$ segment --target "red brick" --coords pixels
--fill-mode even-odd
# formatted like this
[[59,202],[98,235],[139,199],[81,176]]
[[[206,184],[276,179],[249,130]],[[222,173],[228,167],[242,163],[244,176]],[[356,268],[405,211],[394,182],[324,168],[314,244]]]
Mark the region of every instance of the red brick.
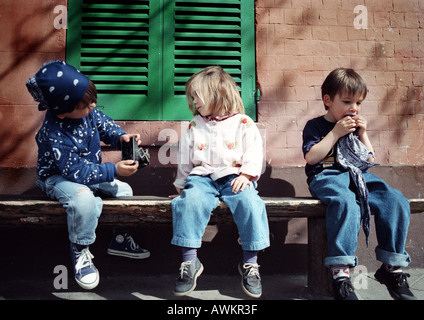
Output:
[[296,119],[297,121],[296,117],[292,116],[282,116],[278,117],[276,125],[276,131],[282,132],[293,131],[298,132],[297,124]]
[[367,29],[362,29],[348,28],[347,30],[347,34],[348,40],[366,40],[367,38]]
[[[390,18],[390,13],[391,9],[385,12],[378,11],[380,12],[376,12],[373,10],[369,9],[368,14],[369,16],[372,15],[372,23],[374,28],[388,28],[390,25],[389,16]],[[378,1],[381,2],[387,2],[385,1]]]
[[285,9],[284,11],[284,15],[285,23],[289,25],[302,25],[304,24],[303,15],[303,9]]
[[408,28],[416,29],[420,28],[420,21],[422,18],[422,14],[419,14],[415,12],[413,13],[405,13],[405,27]]
[[291,8],[291,1],[283,0],[262,0],[268,3],[267,4],[267,5],[272,8]]
[[317,98],[316,94],[315,89],[314,87],[300,86],[296,86],[295,89],[297,101],[305,101],[316,100],[320,98],[319,95]]
[[345,27],[336,26],[334,27],[330,27],[329,32],[329,39],[333,41],[344,41],[348,40],[347,28]]
[[388,160],[390,164],[409,164],[408,155],[408,147],[399,147],[393,148],[393,147],[389,149],[389,158]]
[[395,12],[391,12],[390,16],[389,17],[390,26],[394,28],[404,28],[405,26],[405,15],[404,11],[403,11],[399,13]]
[[330,61],[330,57],[326,56],[314,56],[313,59],[313,70],[320,71],[325,71],[330,72],[331,70]]
[[[392,5],[392,1],[388,1],[370,0],[365,0],[365,2],[364,4],[368,10],[368,13],[373,12],[379,12],[377,13],[385,12],[389,12],[393,10]],[[345,0],[348,1],[350,0]]]
[[417,0],[392,0],[393,4],[393,11],[398,12],[415,12],[419,11],[419,1]]
[[269,23],[279,24],[283,24],[286,23],[285,18],[285,10],[283,9],[272,9],[274,10],[269,10]]
[[292,70],[294,71],[287,71],[283,73],[284,83],[285,86],[304,86],[305,84],[305,76],[303,72],[299,72]]

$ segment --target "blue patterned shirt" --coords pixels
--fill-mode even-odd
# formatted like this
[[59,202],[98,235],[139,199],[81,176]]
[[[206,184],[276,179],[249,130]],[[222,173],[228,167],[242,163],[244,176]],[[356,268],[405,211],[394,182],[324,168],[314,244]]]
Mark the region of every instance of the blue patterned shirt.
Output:
[[71,181],[86,185],[112,181],[117,174],[117,170],[114,163],[102,163],[102,158],[100,141],[120,149],[120,136],[126,133],[120,126],[114,123],[113,119],[109,117],[95,107],[88,116],[80,119],[60,119],[56,117],[49,111],[47,111],[43,124],[36,136],[36,140],[38,147],[38,156],[37,171],[39,179],[44,180],[53,175],[59,174]]

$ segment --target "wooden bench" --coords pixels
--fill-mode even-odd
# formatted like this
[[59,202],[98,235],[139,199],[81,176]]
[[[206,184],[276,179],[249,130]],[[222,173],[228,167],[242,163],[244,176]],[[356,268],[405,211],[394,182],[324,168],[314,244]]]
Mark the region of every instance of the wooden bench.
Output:
[[[269,222],[281,221],[296,218],[307,218],[308,236],[308,290],[316,294],[325,295],[331,295],[332,291],[329,271],[323,266],[324,259],[327,255],[327,242],[325,228],[325,206],[318,200],[310,198],[267,198],[263,198],[266,205]],[[98,223],[111,224],[166,223],[172,223],[171,199],[164,197],[142,196],[135,196],[110,199],[104,199],[102,214]],[[4,196],[0,197],[0,225],[19,225],[24,224],[51,225],[66,224],[66,218],[63,208],[59,202],[50,200],[45,197]],[[213,212],[211,218],[211,223],[226,223],[233,222],[232,216],[225,204],[221,203]],[[424,212],[424,199],[410,199],[411,214]]]

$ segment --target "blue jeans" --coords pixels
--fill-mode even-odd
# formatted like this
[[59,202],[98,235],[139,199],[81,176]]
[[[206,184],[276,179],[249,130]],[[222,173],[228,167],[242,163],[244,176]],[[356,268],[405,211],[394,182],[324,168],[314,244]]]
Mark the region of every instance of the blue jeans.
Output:
[[239,191],[236,195],[232,192],[231,181],[238,175],[230,175],[214,181],[209,176],[189,175],[184,189],[179,197],[173,199],[172,203],[173,223],[173,237],[171,243],[178,246],[192,248],[200,248],[203,234],[210,218],[211,212],[217,207],[220,198],[226,204],[232,213],[239,232],[241,243],[243,250],[254,251],[261,250],[269,246],[269,231],[268,222],[265,205],[255,189],[256,185],[250,189],[248,185],[243,191]]
[[[324,262],[325,266],[340,265],[357,266],[357,258],[354,254],[357,248],[357,242],[361,224],[361,214],[354,185],[349,173],[337,170],[326,169],[311,180],[309,187],[311,194],[327,205],[326,216],[326,228],[328,243],[328,256]],[[404,267],[408,266],[411,260],[409,255],[405,250],[405,244],[409,225],[410,215],[409,201],[397,190],[392,188],[380,178],[370,173],[366,172],[364,176],[369,193],[368,198],[370,208],[374,215],[375,226],[378,246],[375,250],[377,260],[390,265]]]
[[37,185],[42,190],[51,198],[60,202],[66,210],[69,239],[72,243],[83,245],[89,245],[95,242],[95,232],[100,215],[101,215],[103,203],[101,198],[95,195],[102,195],[112,197],[129,196],[133,195],[132,189],[127,183],[116,180],[88,186],[70,181],[64,178],[60,175],[55,175],[48,178],[44,181],[38,180]]

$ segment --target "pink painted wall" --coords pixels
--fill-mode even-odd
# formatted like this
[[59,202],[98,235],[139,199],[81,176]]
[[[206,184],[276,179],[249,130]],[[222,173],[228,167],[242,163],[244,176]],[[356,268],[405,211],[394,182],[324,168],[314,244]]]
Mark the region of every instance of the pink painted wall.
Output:
[[[363,105],[363,113],[369,120],[369,131],[378,161],[384,165],[422,166],[424,162],[424,90],[424,0],[256,0],[256,36],[257,84],[261,91],[261,98],[258,104],[258,125],[264,130],[266,138],[266,160],[269,167],[300,167],[305,164],[301,150],[302,130],[307,120],[324,113],[324,108],[320,99],[320,86],[326,75],[336,67],[354,67],[365,79],[369,88],[369,94]],[[65,59],[66,30],[55,30],[53,23],[55,6],[68,4],[66,0],[1,0],[0,8],[0,168],[35,168],[37,149],[34,138],[44,116],[38,109],[25,87],[26,80],[35,73],[43,62],[52,59]],[[157,140],[161,129],[172,128],[179,132],[181,122],[147,122],[119,122],[129,132],[140,132],[145,145],[159,147],[166,142]],[[367,10],[367,29],[355,29],[354,22],[359,14],[353,12],[356,5],[363,5]],[[104,161],[119,159],[119,152],[105,151]],[[18,182],[11,180],[0,184],[0,192],[7,193],[7,185]],[[152,166],[162,166],[154,157]]]

